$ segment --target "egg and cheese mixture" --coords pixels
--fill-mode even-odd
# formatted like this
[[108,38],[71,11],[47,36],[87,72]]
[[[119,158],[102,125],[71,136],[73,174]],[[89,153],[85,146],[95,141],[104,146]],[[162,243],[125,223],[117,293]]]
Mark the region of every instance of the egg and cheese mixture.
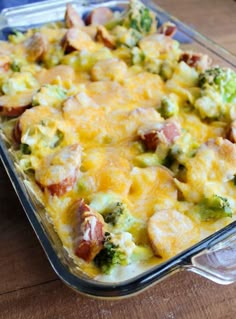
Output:
[[46,212],[65,248],[76,264],[91,277],[103,280],[119,280],[124,277],[136,275],[140,270],[165,261],[235,220],[236,200],[236,76],[235,71],[215,66],[209,57],[200,53],[182,50],[178,42],[173,38],[177,28],[173,23],[167,22],[158,27],[155,14],[137,0],[131,0],[126,12],[113,12],[106,7],[96,8],[83,20],[71,5],[67,5],[64,21],[28,30],[25,34],[17,31],[9,35],[8,41],[0,42],[0,100],[1,128],[11,145],[17,165],[27,177],[33,190],[45,207]]

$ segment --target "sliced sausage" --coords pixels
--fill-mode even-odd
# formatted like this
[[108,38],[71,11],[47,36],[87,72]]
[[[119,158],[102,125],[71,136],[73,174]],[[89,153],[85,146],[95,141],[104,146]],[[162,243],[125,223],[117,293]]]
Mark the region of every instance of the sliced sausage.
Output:
[[31,106],[33,98],[33,96],[35,92],[29,91],[31,92],[27,92],[19,93],[14,96],[10,96],[6,95],[0,96],[0,115],[12,117],[15,117],[21,115],[25,110]]
[[208,55],[206,55],[199,53],[188,51],[190,52],[183,52],[180,57],[179,60],[179,62],[183,61],[188,65],[191,67],[195,67],[201,69],[199,70],[203,71],[207,69],[211,66],[212,60]]
[[147,229],[150,242],[155,255],[164,259],[169,258],[177,254],[186,249],[192,245],[199,240],[199,231],[197,226],[192,222],[190,218],[174,209],[167,209],[155,212],[148,221],[148,225]]
[[83,27],[84,25],[84,21],[82,19],[70,3],[67,3],[66,7],[65,18],[65,23],[67,28],[78,27]]
[[110,34],[109,33],[106,28],[102,26],[98,26],[97,28],[97,32],[95,36],[95,40],[104,44],[104,46],[108,47],[110,49],[115,49],[116,45],[114,37]]
[[35,62],[41,61],[47,52],[48,50],[48,41],[45,35],[44,35],[39,32],[38,32],[33,35],[33,36],[26,40],[25,44],[29,60]]
[[79,257],[88,262],[92,261],[95,257],[101,250],[103,248],[104,236],[104,221],[102,215],[98,213],[83,202],[85,201],[81,199],[76,202],[72,207],[73,210],[76,210],[78,221],[78,241],[76,244],[75,254]]
[[43,190],[47,190],[51,195],[61,196],[72,189],[78,177],[81,161],[82,151],[81,147],[77,143],[72,145],[68,146],[51,155],[50,155],[43,159],[41,164],[35,172],[35,178],[38,184]]
[[8,56],[2,55],[4,56],[0,56],[0,70],[1,72],[5,72],[9,70],[10,66],[10,57]]
[[21,138],[22,132],[21,128],[20,121],[18,118],[13,129],[13,131],[12,135],[15,142],[19,144],[21,143]]
[[232,121],[234,122],[231,122],[227,130],[226,134],[226,138],[233,143],[236,143],[236,121]]
[[161,27],[159,31],[160,33],[165,35],[166,36],[173,37],[177,30],[177,28],[175,24],[170,22],[165,22],[167,23],[164,23]]
[[151,151],[155,151],[157,147],[160,143],[162,143],[170,145],[180,136],[181,131],[179,126],[178,123],[167,121],[165,122],[155,123],[152,128],[151,128],[147,126],[142,127],[138,130],[138,134],[141,139],[144,143],[147,149]]
[[87,25],[103,25],[105,24],[113,18],[113,11],[108,8],[104,7],[100,7],[95,9],[87,16],[85,21]]
[[94,48],[94,43],[90,36],[85,32],[84,32],[77,28],[70,28],[66,33],[63,38],[61,42],[61,44],[65,52],[66,53],[70,53],[77,50],[78,51],[85,49],[89,50]]

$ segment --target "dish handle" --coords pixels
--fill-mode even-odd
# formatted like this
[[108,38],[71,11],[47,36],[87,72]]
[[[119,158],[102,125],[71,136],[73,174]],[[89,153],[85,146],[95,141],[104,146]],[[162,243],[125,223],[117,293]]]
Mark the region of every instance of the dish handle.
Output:
[[190,258],[190,263],[183,267],[188,270],[203,276],[217,283],[227,285],[236,282],[236,227],[234,227],[231,235],[219,241],[219,239],[211,241],[207,248],[203,250],[199,253],[195,255]]

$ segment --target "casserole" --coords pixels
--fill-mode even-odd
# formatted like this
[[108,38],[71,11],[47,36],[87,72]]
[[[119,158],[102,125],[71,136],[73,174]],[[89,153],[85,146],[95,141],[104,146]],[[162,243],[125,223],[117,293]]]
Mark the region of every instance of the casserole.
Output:
[[[170,266],[170,264],[173,260],[175,260],[175,261],[176,262],[176,259],[177,260],[179,259],[174,258],[174,259],[170,261],[170,263],[167,262],[164,266],[162,265],[165,269],[165,266],[169,266],[168,265]],[[146,275],[145,274],[146,278],[145,280],[143,276],[144,282],[146,281],[147,283],[148,279],[147,274]],[[159,271],[159,275],[161,275],[161,268],[163,267],[159,268],[160,272]],[[106,290],[108,289],[109,285],[108,286],[107,284],[106,289],[104,287],[104,290]],[[229,232],[231,229],[231,232],[233,228],[231,228],[229,226]],[[195,262],[198,261],[199,263],[199,258],[198,260],[196,257]],[[153,272],[150,272],[149,275],[152,273],[153,276]],[[199,247],[201,247],[201,246],[197,246],[199,250]],[[150,283],[150,279],[151,279],[149,276],[149,281]],[[181,258],[182,260],[182,257],[180,257],[179,262]],[[140,277],[139,278],[139,279],[143,277],[142,276]],[[132,282],[135,283],[135,280]],[[118,283],[117,286],[120,286]],[[3,158],[4,160],[4,156],[3,154]],[[175,264],[174,262],[174,264],[171,265],[174,265]],[[138,287],[135,288],[138,289]],[[136,282],[137,284],[137,279]],[[128,287],[127,285],[126,288]],[[232,227],[232,225],[230,226]],[[205,242],[206,244],[206,241]],[[192,251],[193,253],[193,250]],[[114,287],[114,284],[113,285]]]

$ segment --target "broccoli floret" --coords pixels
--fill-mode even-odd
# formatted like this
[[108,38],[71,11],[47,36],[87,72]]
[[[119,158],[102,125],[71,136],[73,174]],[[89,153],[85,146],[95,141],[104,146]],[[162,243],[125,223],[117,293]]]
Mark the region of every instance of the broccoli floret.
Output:
[[132,28],[128,29],[123,26],[117,26],[113,31],[113,35],[115,36],[116,40],[117,46],[124,46],[130,48],[131,48],[137,45],[137,44],[142,37],[142,34],[138,31]]
[[117,225],[118,222],[120,217],[124,212],[124,206],[121,202],[117,202],[115,203],[106,209],[103,213],[103,215],[105,222],[114,226]]
[[203,90],[207,90],[210,88],[215,90],[221,94],[223,101],[230,102],[236,97],[236,74],[233,70],[229,69],[223,69],[219,67],[214,67],[216,68],[209,69],[199,75],[199,85]]
[[162,65],[162,61],[160,59],[146,55],[145,58],[144,65],[144,69],[151,73],[156,74],[160,74]]
[[151,13],[149,9],[143,5],[140,1],[134,0],[130,0],[129,6],[129,10],[125,13],[125,16],[121,24],[128,28],[131,28],[143,34],[146,34],[150,32],[152,26],[153,20],[152,14]]
[[126,204],[122,202],[121,198],[116,194],[112,192],[99,192],[91,196],[90,201],[90,206],[103,216],[106,223],[106,229],[110,232],[114,233],[121,232],[127,232],[131,233],[134,239],[138,241],[140,234],[145,232],[146,226],[144,222],[131,214]]
[[48,119],[44,119],[38,123],[28,128],[22,135],[21,139],[22,143],[20,148],[23,154],[33,154],[33,155],[41,153],[42,155],[46,153],[51,149],[53,149],[57,147],[63,143],[64,139],[64,132],[57,128],[58,122]]
[[31,149],[29,145],[24,143],[21,143],[20,145],[20,149],[22,153],[27,155],[31,154]]
[[218,195],[214,194],[212,197],[208,198],[204,198],[197,206],[197,210],[199,214],[202,221],[215,220],[217,220],[224,217],[232,217],[232,209],[229,202],[227,198],[222,197]]
[[115,226],[119,223],[120,225],[120,221],[121,217],[123,218],[126,213],[125,211],[126,209],[125,205],[121,202],[120,197],[115,194],[111,192],[106,193],[102,192],[100,192],[95,194],[91,197],[90,206],[98,212],[103,215],[105,222],[111,225],[111,226]]
[[29,72],[24,72],[18,73],[20,72],[15,72],[8,78],[4,81],[2,86],[2,90],[6,95],[10,95],[12,96],[17,94],[17,93],[26,91],[30,89],[35,89],[35,90],[39,88],[39,84],[35,77]]
[[172,94],[171,93],[169,97],[165,96],[162,98],[160,107],[158,110],[158,111],[161,115],[163,117],[166,119],[176,115],[178,114],[179,108],[176,97],[176,95]]
[[145,58],[145,56],[143,52],[137,47],[133,47],[131,51],[131,60],[133,65],[142,64]]
[[174,71],[174,67],[175,67],[173,63],[173,62],[166,60],[161,64],[159,75],[160,73],[160,75],[164,81],[165,81],[169,80],[172,76]]
[[121,249],[119,245],[113,243],[112,237],[110,233],[106,232],[105,234],[104,247],[96,257],[95,256],[94,262],[97,267],[104,273],[109,274],[116,265],[126,265],[127,263],[127,257],[125,252]]
[[8,40],[14,44],[17,44],[24,41],[26,37],[26,35],[19,31],[15,30],[8,36]]
[[233,182],[236,187],[236,175],[234,175]]
[[54,136],[52,138],[50,144],[50,148],[55,148],[60,145],[64,138],[64,134],[61,130],[57,129]]
[[95,257],[94,262],[95,264],[103,273],[108,274],[118,265],[122,265],[123,266],[128,264],[132,262],[137,262],[146,260],[150,259],[153,255],[152,249],[148,246],[139,246],[135,244],[133,240],[133,236],[128,232],[124,232],[112,233],[106,232],[103,247],[99,254]]
[[170,153],[173,159],[177,160],[180,164],[185,164],[186,162],[189,158],[194,156],[199,146],[199,145],[189,132],[183,130],[181,135],[175,142],[171,148],[171,149]]
[[231,110],[235,107],[236,95],[236,74],[233,70],[219,67],[214,67],[216,68],[209,69],[199,75],[199,86],[201,90],[201,97],[195,101],[195,106],[199,113],[201,118],[220,119],[231,119],[231,112],[235,113],[235,110]]
[[62,102],[66,99],[67,95],[67,93],[65,89],[57,85],[52,85],[48,84],[43,86],[42,86],[38,92],[34,95],[33,100],[33,105],[36,106],[38,105],[56,107],[60,107]]
[[21,68],[19,64],[15,61],[13,61],[10,66],[10,67],[13,72],[20,72]]

